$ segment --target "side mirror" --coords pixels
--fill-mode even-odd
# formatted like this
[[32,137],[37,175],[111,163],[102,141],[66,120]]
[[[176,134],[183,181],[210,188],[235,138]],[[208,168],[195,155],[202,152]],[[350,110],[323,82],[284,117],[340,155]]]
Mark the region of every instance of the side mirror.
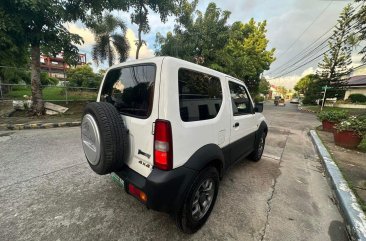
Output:
[[255,103],[254,111],[257,112],[261,113],[262,111],[263,113],[263,103]]

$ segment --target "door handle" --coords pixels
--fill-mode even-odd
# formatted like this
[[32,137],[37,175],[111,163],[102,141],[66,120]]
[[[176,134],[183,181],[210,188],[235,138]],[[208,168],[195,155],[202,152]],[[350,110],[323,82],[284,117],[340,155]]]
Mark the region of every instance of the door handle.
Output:
[[239,123],[237,122],[232,126],[234,127],[238,127],[239,125]]

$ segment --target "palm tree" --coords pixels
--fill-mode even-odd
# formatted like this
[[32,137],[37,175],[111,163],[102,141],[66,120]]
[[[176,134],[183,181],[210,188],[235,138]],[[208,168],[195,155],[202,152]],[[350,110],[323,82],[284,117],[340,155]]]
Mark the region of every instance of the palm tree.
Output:
[[[108,13],[103,16],[104,17],[100,20],[87,25],[95,35],[95,39],[96,43],[93,47],[92,52],[92,57],[98,66],[100,61],[102,63],[107,59],[110,67],[113,63],[117,56],[116,57],[115,50],[117,53],[119,62],[124,62],[128,58],[128,54],[130,47],[127,39],[125,34],[126,32],[126,27],[125,23],[121,20]],[[120,29],[122,32],[122,34],[116,31]]]

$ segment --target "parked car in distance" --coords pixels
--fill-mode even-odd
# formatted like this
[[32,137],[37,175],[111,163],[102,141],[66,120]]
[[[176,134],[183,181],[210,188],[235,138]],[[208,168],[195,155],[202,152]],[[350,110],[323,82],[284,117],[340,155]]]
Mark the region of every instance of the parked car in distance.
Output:
[[155,58],[132,61],[113,66],[107,71],[98,94],[97,102],[89,103],[85,109],[81,130],[82,145],[88,162],[92,170],[101,175],[108,174],[122,186],[127,193],[133,196],[149,209],[171,213],[179,228],[186,233],[194,233],[206,222],[214,206],[219,189],[220,180],[228,168],[245,157],[257,162],[261,159],[268,130],[265,118],[261,113],[263,109],[263,103],[254,104],[246,86],[242,81],[205,67],[171,57],[155,57]]
[[292,98],[290,101],[290,103],[295,104],[299,104],[299,99],[297,98]]
[[276,107],[279,103],[279,101],[283,98],[280,96],[275,96],[274,99],[274,105],[276,105]]

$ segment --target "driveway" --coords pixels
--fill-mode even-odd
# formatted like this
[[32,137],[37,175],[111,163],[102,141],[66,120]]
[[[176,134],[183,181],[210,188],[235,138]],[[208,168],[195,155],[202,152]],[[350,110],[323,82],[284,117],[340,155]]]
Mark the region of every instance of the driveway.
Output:
[[221,183],[217,202],[211,216],[204,227],[194,235],[186,235],[179,232],[169,215],[149,210],[131,196],[127,195],[119,186],[112,181],[109,175],[101,176],[95,175],[88,165],[83,154],[80,142],[80,131],[79,127],[38,130],[26,130],[15,132],[0,132],[0,240],[282,240],[347,240],[342,219],[336,206],[321,165],[307,134],[308,129],[319,124],[313,115],[297,111],[296,105],[288,104],[284,107],[275,107],[271,104],[266,104],[264,114],[268,120],[269,130],[264,156],[260,162],[256,163],[244,160],[228,171]]

